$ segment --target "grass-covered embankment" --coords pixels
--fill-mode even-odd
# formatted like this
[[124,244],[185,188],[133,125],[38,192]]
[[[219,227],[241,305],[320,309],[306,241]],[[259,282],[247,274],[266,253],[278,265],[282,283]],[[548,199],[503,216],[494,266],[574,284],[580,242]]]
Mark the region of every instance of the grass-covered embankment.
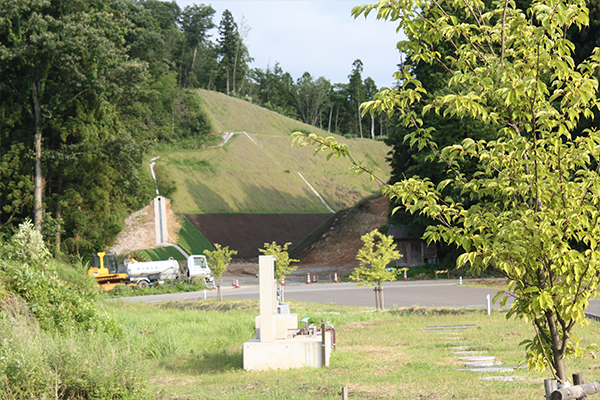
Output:
[[[329,213],[327,209],[299,174],[300,173],[335,211],[349,207],[365,196],[377,191],[380,187],[364,176],[358,176],[349,170],[350,164],[346,162],[327,162],[326,157],[314,157],[310,148],[292,147],[290,135],[296,130],[311,131],[323,136],[329,136],[326,132],[241,100],[218,93],[200,90],[199,95],[215,132],[247,132],[234,135],[224,146],[199,148],[185,151],[161,149],[161,158],[157,160],[156,170],[158,181],[163,183],[160,191],[172,199],[174,210],[180,214],[225,213]],[[347,139],[332,135],[349,146],[355,159],[364,161],[366,166],[381,170],[381,176],[385,181],[389,175],[389,167],[385,161],[389,149],[383,142],[366,139]]]

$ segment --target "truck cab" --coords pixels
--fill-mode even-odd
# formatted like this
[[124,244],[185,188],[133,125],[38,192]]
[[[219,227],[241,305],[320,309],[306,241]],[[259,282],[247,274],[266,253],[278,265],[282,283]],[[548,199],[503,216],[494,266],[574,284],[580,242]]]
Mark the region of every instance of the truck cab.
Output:
[[209,268],[206,256],[202,255],[190,255],[187,260],[187,277],[204,276],[206,281],[210,281],[212,280],[210,267]]

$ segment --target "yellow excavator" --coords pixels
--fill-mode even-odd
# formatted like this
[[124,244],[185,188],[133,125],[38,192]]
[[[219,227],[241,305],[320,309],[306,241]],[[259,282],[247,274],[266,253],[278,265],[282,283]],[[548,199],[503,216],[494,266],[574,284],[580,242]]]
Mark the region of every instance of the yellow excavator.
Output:
[[126,266],[118,264],[116,254],[107,254],[104,252],[93,254],[93,266],[88,271],[88,275],[95,277],[98,284],[104,291],[109,291],[118,285],[125,285],[129,284],[129,278]]

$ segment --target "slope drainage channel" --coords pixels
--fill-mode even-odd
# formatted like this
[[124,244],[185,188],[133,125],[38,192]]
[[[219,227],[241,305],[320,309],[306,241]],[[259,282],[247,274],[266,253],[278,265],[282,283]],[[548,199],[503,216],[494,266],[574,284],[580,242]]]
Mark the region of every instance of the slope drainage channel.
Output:
[[[492,355],[482,355],[488,352],[484,350],[476,350],[480,347],[472,344],[461,346],[454,346],[450,348],[453,352],[453,356],[458,356],[457,361],[463,364],[458,370],[466,371],[474,373],[487,374],[485,373],[496,374],[506,374],[514,372],[515,367],[509,366],[505,366]],[[423,329],[424,332],[435,332],[439,335],[446,335],[446,337],[440,337],[440,339],[448,341],[457,340],[466,340],[461,336],[451,336],[454,335],[463,335],[468,332],[471,328],[477,328],[477,325],[453,325],[451,326],[428,326]],[[480,378],[480,380],[493,381],[503,381],[508,382],[524,378],[522,376],[506,375],[497,375]]]

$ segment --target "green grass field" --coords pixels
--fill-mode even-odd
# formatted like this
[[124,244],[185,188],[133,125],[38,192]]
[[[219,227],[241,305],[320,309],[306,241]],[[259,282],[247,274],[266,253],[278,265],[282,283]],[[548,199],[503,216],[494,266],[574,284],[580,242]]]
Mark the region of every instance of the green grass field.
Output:
[[[312,155],[313,149],[291,146],[291,133],[297,130],[310,131],[323,136],[330,136],[327,132],[280,115],[271,111],[219,93],[198,90],[216,135],[222,132],[247,132],[235,134],[223,147],[206,148],[186,151],[163,151],[155,169],[160,180],[172,182],[176,190],[170,195],[175,212],[181,214],[218,213],[325,213],[327,209],[301,177],[299,173],[317,190],[335,211],[349,207],[364,197],[379,190],[379,186],[369,180],[367,176],[358,176],[349,170],[350,165],[347,160],[327,161],[325,157]],[[347,139],[332,135],[348,145],[355,159],[364,161],[367,166],[381,170],[381,176],[385,181],[389,176],[389,167],[384,160],[389,149],[383,142],[365,139]]]
[[[327,320],[336,326],[337,344],[329,367],[253,372],[243,371],[242,344],[254,336],[254,318],[258,313],[258,301],[197,301],[159,304],[112,304],[111,308],[138,346],[151,370],[152,393],[159,399],[328,399],[340,398],[341,387],[349,387],[350,399],[540,399],[544,396],[543,379],[549,377],[548,373],[519,369],[507,374],[521,377],[513,382],[487,381],[479,379],[497,374],[464,372],[451,346],[468,345],[495,356],[505,365],[518,365],[524,358],[524,349],[517,344],[532,335],[533,329],[522,321],[506,320],[505,313],[494,312],[488,317],[483,310],[437,309],[414,309],[405,311],[373,312],[372,308],[342,307],[331,304],[291,303],[291,309],[301,319],[308,316],[312,321]],[[590,357],[567,362],[569,373],[584,372],[588,381],[595,381],[600,362]],[[425,326],[473,324],[478,326],[460,333],[464,341],[444,339],[450,335],[424,331]],[[577,330],[583,344],[597,340],[598,325],[594,322],[588,327]]]

